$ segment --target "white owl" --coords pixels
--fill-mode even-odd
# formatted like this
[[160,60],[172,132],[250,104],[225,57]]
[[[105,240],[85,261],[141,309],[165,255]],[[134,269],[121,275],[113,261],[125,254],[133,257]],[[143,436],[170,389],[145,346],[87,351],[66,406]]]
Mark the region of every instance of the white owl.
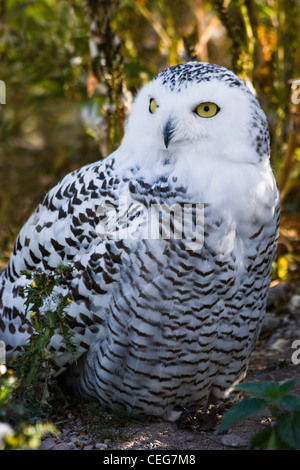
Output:
[[[70,379],[77,393],[98,398],[100,403],[113,409],[121,408],[138,415],[156,415],[170,420],[178,418],[175,407],[202,407],[212,401],[226,399],[234,385],[244,378],[250,354],[258,336],[264,315],[278,230],[279,198],[269,159],[269,137],[266,118],[256,99],[243,82],[226,68],[207,63],[187,62],[170,68],[158,74],[136,97],[120,148],[104,160],[89,165],[68,175],[50,191],[20,232],[8,265],[1,274],[0,337],[5,343],[7,354],[18,351],[31,333],[21,319],[25,309],[21,289],[28,281],[20,272],[24,269],[55,269],[61,262],[73,266],[73,275],[68,287],[72,302],[66,311],[76,349],[78,377]],[[58,332],[52,339],[50,349],[56,355],[57,373],[69,369],[75,359],[67,350]]]

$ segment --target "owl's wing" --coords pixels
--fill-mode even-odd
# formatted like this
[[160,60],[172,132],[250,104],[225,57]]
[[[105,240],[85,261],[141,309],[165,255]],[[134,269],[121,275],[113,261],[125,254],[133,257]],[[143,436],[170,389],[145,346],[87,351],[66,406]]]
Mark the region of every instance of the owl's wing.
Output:
[[[101,224],[101,219],[108,221],[107,208],[111,209],[118,204],[118,197],[125,183],[117,177],[113,169],[114,158],[109,156],[106,160],[89,165],[68,175],[48,193],[43,201],[29,219],[20,232],[7,267],[2,271],[0,279],[0,338],[5,342],[7,354],[18,350],[26,341],[30,332],[28,324],[24,323],[25,301],[22,291],[30,282],[21,272],[25,270],[33,271],[38,268],[50,274],[62,263],[71,266],[72,270],[67,288],[58,286],[54,288],[53,295],[66,294],[72,301],[66,309],[67,317],[77,357],[88,349],[91,339],[104,322],[105,309],[108,303],[114,282],[119,276],[122,250],[115,239],[102,232],[106,230],[109,223]],[[58,352],[60,356],[59,364],[64,367],[68,361],[72,361],[61,336],[58,332],[50,343],[50,351]]]

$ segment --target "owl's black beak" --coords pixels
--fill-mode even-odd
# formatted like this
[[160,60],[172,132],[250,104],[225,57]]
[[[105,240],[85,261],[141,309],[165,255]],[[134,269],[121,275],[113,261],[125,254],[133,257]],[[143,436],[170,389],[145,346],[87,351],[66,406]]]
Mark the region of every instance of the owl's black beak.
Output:
[[163,132],[165,147],[168,148],[170,141],[174,133],[175,129],[175,122],[174,118],[170,117],[169,118],[165,125]]

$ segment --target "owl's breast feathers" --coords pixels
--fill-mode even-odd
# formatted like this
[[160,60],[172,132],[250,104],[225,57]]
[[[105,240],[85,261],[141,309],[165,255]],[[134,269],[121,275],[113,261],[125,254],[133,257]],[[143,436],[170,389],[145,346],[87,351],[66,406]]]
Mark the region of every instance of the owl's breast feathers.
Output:
[[[102,162],[90,165],[65,177],[62,182],[52,189],[21,231],[8,265],[1,275],[1,338],[6,343],[7,353],[19,350],[31,333],[22,318],[25,310],[22,289],[28,282],[20,272],[24,269],[33,270],[37,268],[50,272],[62,263],[71,265],[73,269],[68,288],[72,302],[66,310],[77,358],[88,352],[87,361],[80,383],[76,385],[81,393],[99,397],[99,393],[90,385],[96,380],[102,382],[99,386],[107,391],[100,394],[101,402],[111,406],[129,399],[133,390],[139,390],[139,398],[127,407],[154,413],[160,408],[158,390],[166,379],[163,389],[166,410],[176,393],[181,404],[197,403],[206,399],[208,386],[216,397],[221,397],[243,370],[260,327],[264,310],[272,260],[274,255],[279,210],[275,201],[269,211],[273,212],[273,218],[267,217],[265,225],[259,213],[256,218],[251,214],[251,224],[243,210],[239,225],[234,212],[218,203],[218,197],[205,200],[203,191],[196,198],[179,177],[167,172],[154,180],[147,180],[136,167],[120,174],[114,169],[114,159],[110,157]],[[58,332],[52,339],[48,350],[56,354],[57,372],[65,370],[75,359],[68,351],[61,336]],[[192,250],[180,233],[184,234],[184,216],[188,213],[192,218],[189,230],[202,232]],[[151,238],[151,212],[153,205],[161,216]],[[196,217],[195,208],[199,209],[200,219]],[[119,370],[121,356],[124,370]],[[190,391],[190,381],[195,384]],[[228,347],[233,355],[228,355]]]
[[[74,269],[70,289],[74,302],[69,309],[70,314],[80,325],[88,349],[91,328],[94,332],[94,323],[103,322],[102,315],[109,303],[113,286],[123,279],[122,271],[130,262],[137,278],[148,269],[145,261],[139,260],[139,251],[142,244],[149,243],[155,254],[156,248],[164,261],[161,268],[157,265],[152,277],[162,278],[166,264],[172,264],[174,270],[178,262],[175,246],[186,246],[180,238],[180,230],[176,232],[176,224],[185,222],[180,217],[190,212],[197,204],[202,216],[200,226],[195,228],[202,233],[200,249],[185,250],[183,260],[202,272],[204,266],[211,266],[211,287],[217,283],[218,272],[230,271],[230,266],[234,266],[233,274],[238,279],[242,273],[252,272],[259,261],[267,260],[274,248],[274,241],[278,220],[278,207],[274,199],[273,206],[269,203],[269,212],[273,212],[273,219],[267,214],[265,226],[258,210],[262,211],[259,200],[256,221],[253,214],[247,214],[247,206],[240,208],[241,220],[237,222],[230,210],[230,197],[225,206],[222,200],[214,202],[211,195],[205,201],[205,193],[200,190],[198,196],[191,195],[189,189],[178,177],[168,173],[150,181],[140,174],[139,168],[131,168],[119,175],[114,168],[114,158],[110,157],[102,162],[90,165],[67,176],[56,187],[51,190],[20,232],[7,268],[2,273],[1,280],[2,306],[1,328],[12,332],[8,335],[15,347],[18,342],[23,343],[22,336],[25,328],[20,319],[20,313],[24,311],[24,301],[19,294],[27,279],[19,273],[24,269],[33,270],[40,266],[45,271],[55,269],[59,263],[71,264]],[[151,207],[160,211],[162,219],[159,231],[153,231],[155,236],[163,239],[151,239],[153,232],[149,231],[150,218],[145,232],[145,216],[149,216]],[[164,227],[164,210],[168,209],[180,211],[179,216],[165,212],[169,226]],[[111,224],[107,221],[113,213]],[[91,306],[94,312],[91,318],[90,312]]]

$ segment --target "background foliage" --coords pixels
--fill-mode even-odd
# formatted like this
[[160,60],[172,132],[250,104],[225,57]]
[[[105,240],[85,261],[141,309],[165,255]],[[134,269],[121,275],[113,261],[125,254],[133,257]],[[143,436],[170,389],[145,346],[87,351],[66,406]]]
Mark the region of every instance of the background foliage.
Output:
[[231,68],[250,85],[254,87],[269,120],[272,143],[272,163],[282,195],[282,233],[277,276],[284,278],[298,267],[298,214],[300,203],[299,177],[300,169],[300,104],[292,103],[292,81],[300,77],[300,0],[264,0],[85,0],[0,0],[0,79],[6,83],[6,104],[0,105],[0,251],[2,265],[6,262],[19,229],[49,189],[66,174],[74,169],[108,155],[121,141],[124,123],[134,96],[138,89],[160,70],[176,63],[192,59],[213,62]]
[[[106,156],[118,146],[122,138],[125,121],[137,90],[161,70],[177,63],[189,60],[196,60],[213,62],[230,68],[253,87],[268,117],[272,146],[271,162],[279,185],[282,203],[281,233],[277,258],[274,264],[274,280],[289,280],[299,292],[300,242],[300,185],[300,91],[293,87],[293,82],[300,79],[300,0],[165,0],[0,0],[0,79],[6,84],[6,104],[0,104],[0,269],[7,261],[19,230],[49,189],[70,171]],[[28,412],[8,400],[16,384],[9,372],[1,376],[0,369],[0,421],[11,421],[15,426],[4,443],[0,436],[0,448],[37,448],[44,433],[50,431],[55,434],[56,429],[40,423],[27,426]],[[294,415],[278,417],[279,440],[292,445],[291,435],[295,437],[293,448],[299,448],[299,402]],[[276,429],[260,436],[264,441],[274,439]],[[45,330],[51,330],[52,317],[45,317],[46,324],[38,325]],[[31,294],[35,294],[35,285],[31,285]],[[296,434],[286,432],[296,429]],[[58,308],[55,314],[63,313]]]

